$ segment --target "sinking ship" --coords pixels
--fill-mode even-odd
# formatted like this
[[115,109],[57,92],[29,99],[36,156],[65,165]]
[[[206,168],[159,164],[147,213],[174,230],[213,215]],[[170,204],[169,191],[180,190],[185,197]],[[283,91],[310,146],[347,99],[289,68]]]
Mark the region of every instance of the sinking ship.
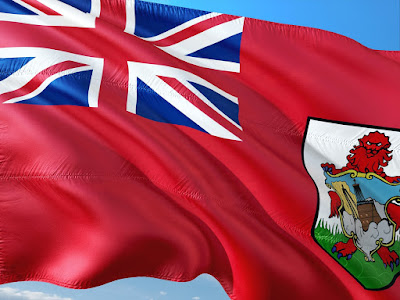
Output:
[[[364,231],[367,231],[371,222],[378,224],[385,216],[384,205],[379,203],[370,197],[369,198],[365,198],[361,189],[360,185],[355,181],[353,188],[355,192],[356,200],[356,207],[351,207],[353,212],[353,216],[361,221],[362,227]],[[347,189],[343,189],[343,193],[348,203],[352,203],[352,198]]]

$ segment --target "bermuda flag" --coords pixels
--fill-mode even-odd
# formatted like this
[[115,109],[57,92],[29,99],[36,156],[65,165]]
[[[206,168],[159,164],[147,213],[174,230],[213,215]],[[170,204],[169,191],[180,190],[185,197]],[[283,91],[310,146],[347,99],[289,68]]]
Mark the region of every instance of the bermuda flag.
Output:
[[400,217],[400,140],[398,119],[400,88],[400,53],[370,50],[347,38],[320,30],[133,0],[1,0],[0,9],[0,283],[29,280],[45,281],[72,288],[88,288],[126,277],[147,276],[178,281],[192,280],[202,273],[208,273],[217,278],[232,299],[396,299],[399,293]]

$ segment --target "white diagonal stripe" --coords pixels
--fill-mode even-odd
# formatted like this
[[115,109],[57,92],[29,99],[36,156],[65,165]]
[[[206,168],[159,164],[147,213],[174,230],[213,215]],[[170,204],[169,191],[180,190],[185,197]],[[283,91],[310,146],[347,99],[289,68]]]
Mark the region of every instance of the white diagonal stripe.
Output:
[[57,12],[67,19],[79,26],[85,27],[92,24],[94,28],[94,22],[96,17],[90,14],[85,13],[76,8],[61,1],[57,0],[35,0],[47,6],[51,9]]
[[156,36],[148,38],[141,38],[144,40],[151,42],[159,41],[175,34],[192,26],[202,22],[206,20],[211,19],[220,15],[222,14],[220,13],[210,13],[198,17],[188,21],[171,29]]
[[238,128],[238,129],[242,130],[242,127],[234,121],[224,113],[209,100],[192,85],[189,82],[186,81],[182,82],[181,83],[205,103],[209,106],[215,111],[228,121]]
[[18,15],[7,13],[0,13],[0,21],[16,22],[19,23],[36,25],[47,26],[74,27],[85,28],[94,28],[96,17],[98,17],[100,13],[100,4],[99,0],[92,0],[92,14],[85,13],[76,8],[57,0],[35,0],[57,12],[62,15],[48,15],[41,13],[38,15]]
[[[37,57],[33,59],[17,71],[11,75],[1,81],[0,82],[0,94],[11,92],[19,89],[23,87],[42,71],[48,68],[54,64],[54,60],[48,59],[42,56],[43,57]],[[63,61],[59,61],[58,63]]]
[[[127,104],[127,111],[134,113],[136,113],[137,97],[137,78],[139,78],[168,102],[202,128],[207,132],[212,135],[227,139],[236,140],[240,141],[240,139],[199,109],[157,76],[164,76],[174,78],[183,83],[189,80],[201,84],[206,81],[195,75],[182,70],[166,66],[149,64],[132,62],[128,62],[129,74],[129,84]],[[206,85],[213,88],[213,90],[221,90],[209,83]],[[200,99],[204,100],[204,96],[201,95]],[[206,104],[210,103],[207,99]],[[215,109],[215,105],[211,106]],[[231,99],[233,96],[229,95]]]
[[240,18],[215,26],[207,30],[175,44],[168,46],[167,47],[158,47],[171,55],[191,64],[212,69],[225,71],[236,72],[236,73],[240,72],[240,65],[239,63],[220,60],[205,58],[187,56],[190,54],[224,40],[239,33],[243,32],[244,18]]
[[66,75],[68,75],[84,71],[91,70],[91,66],[81,66],[83,67],[79,67],[60,72],[51,76],[44,81],[43,82],[38,88],[30,93],[26,94],[26,95],[11,99],[7,101],[3,102],[3,104],[11,103],[15,103],[29,99],[34,97],[40,94],[46,88],[55,80]]
[[204,58],[186,56],[182,55],[175,55],[171,53],[170,54],[185,62],[198,66],[214,70],[218,70],[223,71],[239,73],[240,71],[240,64],[235,62],[224,61],[220,60]]
[[[33,47],[10,47],[8,48],[0,48],[0,58],[12,58],[35,57],[25,65],[6,78],[0,81],[0,94],[14,91],[23,87],[42,71],[56,64],[68,61],[77,62],[88,65],[63,71],[52,76],[45,80],[46,83],[51,78],[54,80],[62,76],[69,74],[88,70],[92,70],[92,74],[88,94],[89,107],[98,107],[98,99],[104,64],[104,59],[80,55],[53,49]],[[6,101],[10,103],[16,99]],[[22,101],[20,98],[16,101]],[[44,86],[42,82],[41,87]]]
[[39,15],[44,15],[44,13],[36,8],[30,5],[24,1],[22,0],[11,0],[18,4],[22,6]]
[[213,27],[196,35],[190,37],[178,43],[168,46],[160,48],[169,53],[173,53],[179,56],[184,56],[195,52],[199,50],[224,40],[239,33],[243,32],[244,18],[239,18],[234,20],[233,20]]
[[238,104],[238,98],[226,92],[214,85],[200,77],[184,70],[167,66],[161,65],[150,64],[129,62],[129,63],[137,65],[138,68],[143,68],[143,65],[150,70],[154,76],[161,76],[175,78],[181,81],[190,81],[206,87],[221,95],[236,104]]

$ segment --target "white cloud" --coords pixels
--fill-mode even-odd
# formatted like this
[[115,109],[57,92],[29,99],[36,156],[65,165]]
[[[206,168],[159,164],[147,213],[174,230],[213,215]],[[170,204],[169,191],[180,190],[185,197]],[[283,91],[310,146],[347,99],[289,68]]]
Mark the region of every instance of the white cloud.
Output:
[[56,295],[52,295],[43,293],[41,292],[27,291],[23,291],[16,289],[8,287],[3,287],[5,288],[0,288],[0,300],[73,300],[70,298],[63,298]]
[[167,295],[167,292],[163,291],[160,291],[160,295],[164,296]]
[[193,300],[200,300],[200,297],[196,296],[197,297],[192,297]]

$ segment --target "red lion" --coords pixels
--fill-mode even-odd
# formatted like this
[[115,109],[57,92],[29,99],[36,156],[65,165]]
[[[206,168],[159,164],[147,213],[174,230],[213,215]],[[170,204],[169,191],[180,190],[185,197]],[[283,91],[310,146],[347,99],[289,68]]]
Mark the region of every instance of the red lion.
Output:
[[[391,155],[392,151],[388,150],[391,145],[389,138],[382,133],[375,131],[363,136],[359,141],[359,145],[354,146],[347,157],[348,163],[339,170],[333,164],[327,163],[321,165],[324,171],[334,175],[349,170],[354,170],[363,173],[375,173],[391,183],[395,183],[400,182],[400,176],[393,177],[386,175],[383,169],[392,159]],[[352,238],[345,242],[337,242],[332,249],[332,253],[338,252],[337,258],[345,257],[349,260],[357,249]],[[380,247],[376,252],[381,258],[385,266],[389,266],[393,270],[395,265],[398,266],[400,262],[397,253],[388,249],[388,247]],[[388,204],[387,211],[391,218],[396,224],[396,232],[400,227],[400,203]],[[337,193],[333,191],[329,191],[329,195],[331,199],[331,211],[330,218],[339,216],[339,209],[341,205],[341,200]]]
[[347,156],[348,162],[346,166],[338,169],[332,164],[326,163],[321,165],[324,170],[334,175],[347,170],[354,170],[363,173],[368,173],[370,172],[375,173],[391,183],[396,182],[400,180],[400,176],[392,177],[386,175],[383,169],[393,158],[389,155],[393,152],[387,149],[391,146],[389,138],[382,133],[376,131],[370,133],[359,139],[359,144],[349,151],[352,153]]

